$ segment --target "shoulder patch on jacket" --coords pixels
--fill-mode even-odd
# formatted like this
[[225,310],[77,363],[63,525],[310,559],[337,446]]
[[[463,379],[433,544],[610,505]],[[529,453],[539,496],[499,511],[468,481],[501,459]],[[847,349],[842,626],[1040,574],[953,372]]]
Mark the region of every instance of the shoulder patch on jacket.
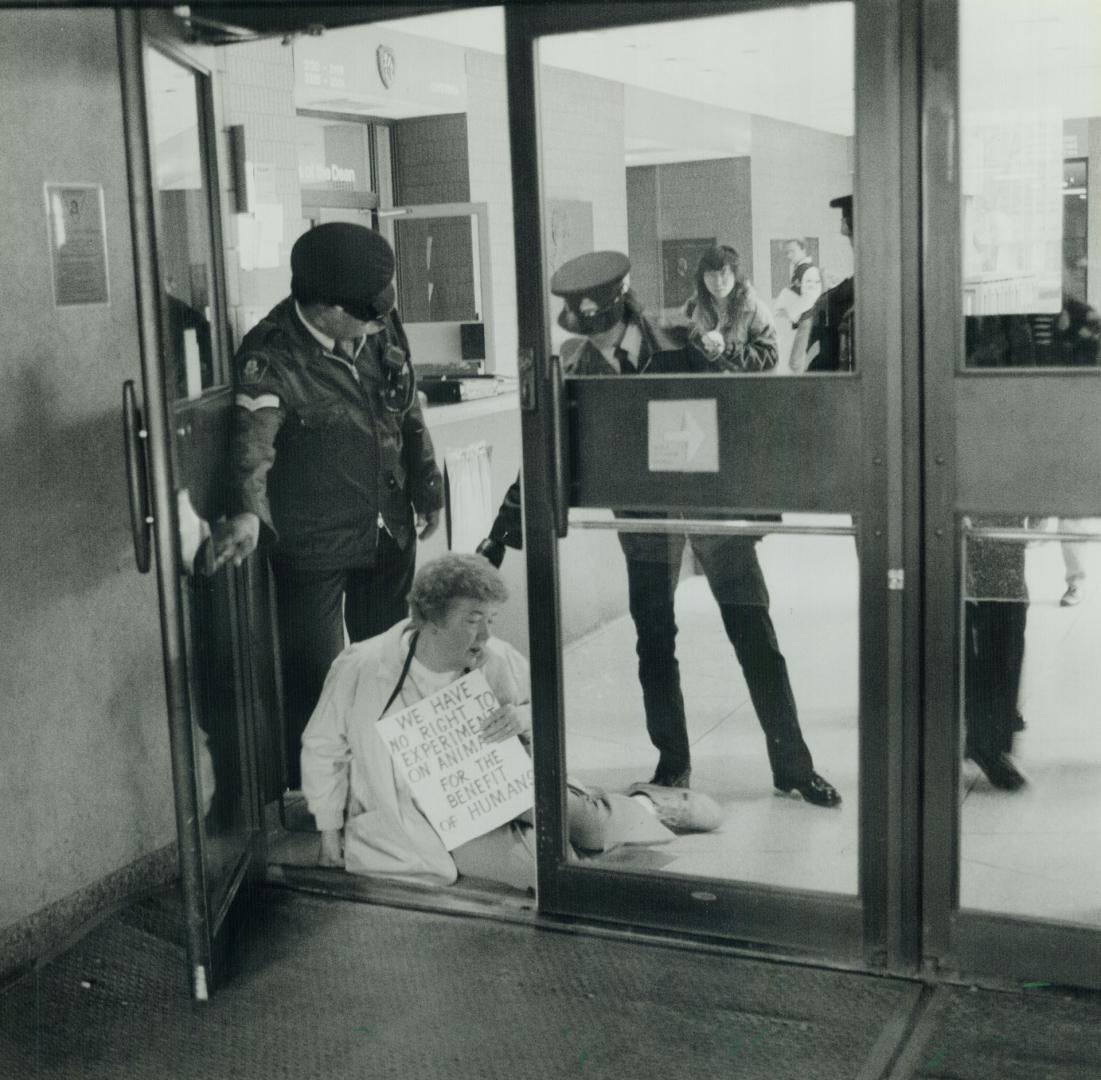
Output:
[[267,362],[254,355],[250,355],[241,366],[239,373],[239,380],[243,383],[259,383],[262,379],[267,370]]
[[279,397],[271,393],[261,393],[254,396],[249,393],[237,393],[234,400],[237,406],[244,408],[250,412],[254,412],[266,408],[278,408],[282,405]]

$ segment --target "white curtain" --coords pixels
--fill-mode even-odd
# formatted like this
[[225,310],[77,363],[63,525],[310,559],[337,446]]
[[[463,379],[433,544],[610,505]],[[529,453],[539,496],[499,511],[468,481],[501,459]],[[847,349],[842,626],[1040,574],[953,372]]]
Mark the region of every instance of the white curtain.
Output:
[[479,542],[487,536],[494,519],[496,509],[493,502],[490,465],[491,447],[486,442],[481,441],[447,454],[445,458],[445,473],[448,491],[449,548],[458,552],[473,552]]

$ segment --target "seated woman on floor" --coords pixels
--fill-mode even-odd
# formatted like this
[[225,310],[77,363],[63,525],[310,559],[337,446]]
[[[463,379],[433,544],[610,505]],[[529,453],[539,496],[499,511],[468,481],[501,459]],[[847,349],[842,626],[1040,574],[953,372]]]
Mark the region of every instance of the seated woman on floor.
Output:
[[[416,703],[459,679],[467,671],[480,668],[499,704],[482,726],[479,737],[486,745],[518,736],[526,747],[530,739],[531,717],[528,664],[515,648],[489,634],[495,615],[508,596],[500,573],[482,556],[451,553],[428,563],[417,574],[409,598],[411,617],[378,636],[350,646],[334,661],[318,704],[304,732],[301,757],[303,789],[321,834],[321,863],[344,866],[349,871],[448,885],[462,872],[524,888],[534,885],[535,867],[531,811],[450,851],[421,811],[404,776],[394,768],[386,745],[376,729],[378,719]],[[567,810],[569,843],[577,856],[603,853],[623,844],[667,842],[675,831],[709,831],[719,826],[720,810],[709,797],[687,790],[634,784],[627,794],[609,794],[568,781]]]

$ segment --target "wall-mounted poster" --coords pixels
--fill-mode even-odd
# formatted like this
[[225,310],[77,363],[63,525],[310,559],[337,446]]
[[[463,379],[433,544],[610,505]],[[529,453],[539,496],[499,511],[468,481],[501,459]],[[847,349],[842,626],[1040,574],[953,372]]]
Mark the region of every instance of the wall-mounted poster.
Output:
[[108,304],[109,296],[103,187],[95,184],[48,184],[44,184],[55,306]]
[[671,239],[661,241],[663,291],[662,308],[680,308],[694,292],[697,266],[703,253],[716,244],[716,239],[712,237],[693,239]]
[[775,299],[785,288],[789,287],[796,262],[800,256],[800,250],[793,241],[801,241],[806,255],[810,257],[812,263],[820,266],[819,253],[819,241],[817,237],[806,236],[800,237],[795,236],[770,240],[771,291],[769,295]]

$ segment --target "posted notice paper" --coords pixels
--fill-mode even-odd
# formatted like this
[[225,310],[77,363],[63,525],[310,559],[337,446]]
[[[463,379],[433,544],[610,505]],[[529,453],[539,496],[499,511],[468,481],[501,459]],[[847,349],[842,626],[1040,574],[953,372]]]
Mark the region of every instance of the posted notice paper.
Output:
[[518,737],[492,743],[483,743],[479,734],[483,721],[499,705],[482,672],[476,669],[412,706],[378,720],[377,731],[386,744],[397,770],[408,782],[416,802],[449,851],[509,821],[533,805],[533,764]]

